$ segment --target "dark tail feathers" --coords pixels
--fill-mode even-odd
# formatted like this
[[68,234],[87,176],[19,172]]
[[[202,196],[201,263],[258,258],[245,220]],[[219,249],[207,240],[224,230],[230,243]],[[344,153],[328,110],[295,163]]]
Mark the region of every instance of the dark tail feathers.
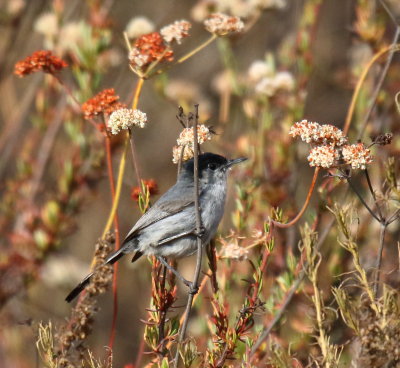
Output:
[[[85,288],[90,282],[91,277],[93,276],[94,272],[93,272],[88,275],[69,293],[65,299],[68,303],[70,302],[78,296]],[[105,262],[105,264],[113,264],[117,261],[124,255],[124,251],[123,247],[117,251],[110,255]],[[134,255],[135,260],[139,258],[142,254],[140,252],[136,252],[135,257]]]

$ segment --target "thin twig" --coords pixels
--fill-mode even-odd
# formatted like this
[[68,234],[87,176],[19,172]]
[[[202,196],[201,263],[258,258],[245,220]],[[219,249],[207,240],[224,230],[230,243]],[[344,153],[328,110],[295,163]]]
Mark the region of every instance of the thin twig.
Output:
[[376,271],[374,280],[374,284],[373,288],[375,297],[376,299],[378,297],[379,285],[381,270],[382,258],[384,246],[384,239],[387,226],[388,226],[387,223],[381,223],[379,241],[379,246],[378,257],[376,267]]
[[370,60],[363,70],[361,75],[358,80],[356,87],[353,93],[352,99],[348,110],[343,130],[343,134],[347,135],[355,111],[356,103],[358,97],[362,86],[367,76],[370,69],[380,57],[389,52],[395,52],[400,50],[399,46],[395,45],[396,46],[390,45],[385,47],[376,53]]
[[66,99],[62,97],[59,102],[56,108],[54,119],[50,123],[48,127],[40,145],[40,149],[38,153],[37,162],[37,166],[34,172],[34,176],[32,180],[31,188],[28,201],[32,202],[34,201],[40,186],[40,184],[46,169],[51,152],[54,146],[57,135],[62,125],[64,113],[66,105]]
[[[178,344],[174,362],[174,368],[178,367],[180,347],[185,337],[194,296],[198,291],[198,282],[201,270],[202,252],[202,240],[198,235],[197,240],[197,252],[196,267],[194,275],[192,287],[189,292],[188,299],[185,311],[185,317],[180,330]],[[196,231],[199,235],[202,226],[199,199],[199,184],[198,161],[198,153],[199,155],[198,144],[197,128],[198,120],[198,103],[195,106],[195,115],[193,120],[194,144],[194,199],[195,205],[196,227]]]
[[346,179],[348,183],[351,188],[355,193],[358,197],[364,206],[366,208],[373,218],[374,218],[379,222],[381,223],[382,221],[372,210],[368,205],[355,186],[350,179],[350,177],[346,176]]
[[362,139],[362,138],[371,115],[375,107],[378,96],[383,84],[387,74],[390,66],[392,62],[395,51],[394,46],[398,43],[400,36],[400,28],[398,25],[396,28],[395,34],[392,41],[391,46],[392,47],[385,64],[381,73],[378,81],[375,87],[370,100],[370,104],[368,109],[365,115],[358,135],[358,139]]
[[380,221],[384,221],[384,218],[376,197],[375,192],[373,189],[371,180],[370,179],[369,173],[367,169],[365,169],[364,172],[367,180],[368,186],[375,203],[375,205],[377,209],[379,217],[382,220]]

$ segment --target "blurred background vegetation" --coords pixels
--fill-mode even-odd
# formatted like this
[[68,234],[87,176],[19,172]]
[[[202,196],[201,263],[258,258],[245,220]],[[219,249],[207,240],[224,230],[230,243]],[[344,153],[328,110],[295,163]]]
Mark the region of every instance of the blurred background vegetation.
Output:
[[[1,0],[0,5],[0,122],[1,231],[0,278],[0,367],[24,367],[45,366],[37,351],[38,323],[51,321],[54,329],[68,321],[71,306],[64,301],[66,293],[89,272],[95,245],[103,230],[111,207],[111,199],[101,135],[93,129],[53,76],[39,73],[19,79],[14,73],[15,63],[38,50],[50,50],[69,64],[59,75],[81,104],[103,89],[113,88],[125,104],[131,104],[138,77],[129,68],[124,32],[133,18],[143,16],[149,19],[157,30],[177,20],[186,19],[193,23],[190,36],[174,49],[177,59],[202,43],[209,37],[201,22],[214,10],[241,17],[245,24],[245,32],[220,38],[182,64],[160,67],[163,72],[145,81],[138,107],[147,114],[149,122],[145,129],[135,129],[134,134],[142,178],[155,180],[161,194],[176,181],[176,166],[172,162],[172,148],[182,128],[175,118],[179,104],[187,111],[200,103],[200,121],[210,125],[217,134],[201,148],[233,158],[246,155],[250,164],[234,170],[230,183],[228,204],[220,231],[224,238],[217,242],[217,253],[222,257],[223,245],[235,241],[247,247],[257,240],[242,259],[219,259],[217,275],[220,286],[220,300],[232,326],[246,294],[247,285],[243,280],[252,278],[253,266],[262,258],[269,230],[266,221],[277,206],[283,210],[283,221],[293,218],[304,203],[314,173],[306,161],[306,145],[291,139],[288,134],[291,124],[302,119],[343,127],[357,80],[374,54],[398,40],[400,10],[396,1],[351,0],[310,0],[250,1],[208,1],[48,0]],[[319,266],[310,258],[309,279],[318,270],[318,286],[309,281],[296,286],[296,292],[268,342],[262,345],[256,362],[248,363],[241,357],[252,344],[239,342],[235,357],[245,366],[334,366],[338,364],[368,367],[395,366],[400,363],[399,352],[393,359],[388,352],[362,352],[372,358],[360,364],[360,325],[355,333],[340,315],[338,301],[333,296],[331,286],[338,286],[347,278],[342,275],[355,270],[352,255],[339,245],[336,238],[344,232],[326,206],[350,203],[359,210],[349,228],[357,230],[357,252],[371,282],[378,251],[380,224],[374,220],[343,181],[325,177],[325,170],[320,177],[308,211],[300,223],[307,221],[325,242],[318,245],[323,260]],[[400,90],[399,56],[387,52],[371,69],[360,93],[349,133],[352,143],[361,137],[367,146],[379,134],[393,132],[394,138],[390,146],[373,148],[374,162],[370,172],[380,205],[389,218],[400,207],[397,181],[399,148],[399,111],[394,98]],[[146,259],[132,264],[129,259],[120,262],[118,277],[118,311],[115,343],[112,350],[114,367],[134,366],[141,348],[151,293],[151,265]],[[254,315],[255,327],[248,336],[254,342],[262,328],[272,321],[302,271],[298,266],[306,257],[297,247],[302,236],[298,224],[286,230],[275,230],[275,247],[261,278],[265,282],[259,298],[267,304]],[[196,301],[188,334],[194,336],[202,353],[215,341],[215,294],[209,286]],[[96,357],[104,359],[109,339],[114,306],[111,292],[98,298],[98,310],[92,325],[93,333],[84,341]],[[137,183],[129,156],[119,204],[120,233],[123,237],[141,215],[137,203],[130,195]],[[399,225],[397,219],[386,230],[382,277],[389,288],[399,287]],[[271,93],[255,88],[250,69],[256,60],[262,61],[275,72],[288,72],[292,81],[283,90]],[[363,304],[367,286],[356,287],[354,279],[350,284],[350,295],[366,309],[359,319],[370,325],[370,305]],[[328,359],[323,353],[324,343],[314,338],[323,329],[342,356]],[[116,176],[124,139],[118,136],[111,139],[114,170]],[[364,176],[354,171],[354,183],[373,206]],[[195,258],[179,261],[179,267],[187,279],[192,277]],[[316,327],[315,294],[323,299],[323,326]],[[186,288],[178,283],[177,306],[183,306],[186,299]],[[391,335],[379,324],[383,338],[377,344],[397,339],[397,330]],[[210,359],[199,356],[193,366],[213,366]],[[394,307],[392,326],[398,326],[399,316]],[[140,367],[150,361],[153,355],[144,355]],[[236,361],[227,359],[226,366],[241,366]],[[172,315],[184,313],[182,307],[173,309]],[[311,235],[303,231],[303,246]],[[392,304],[398,303],[397,294],[391,299],[385,294]],[[369,114],[371,103],[377,106]],[[378,86],[384,72],[385,80]]]

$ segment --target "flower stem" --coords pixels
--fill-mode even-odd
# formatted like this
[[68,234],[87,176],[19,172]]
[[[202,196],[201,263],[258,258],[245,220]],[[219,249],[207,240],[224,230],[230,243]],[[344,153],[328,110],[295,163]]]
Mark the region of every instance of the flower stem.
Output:
[[203,43],[194,49],[190,52],[185,55],[178,60],[177,63],[178,64],[182,63],[194,55],[199,52],[215,40],[217,37],[214,33],[212,36]]
[[388,226],[387,223],[381,223],[380,231],[379,244],[378,257],[376,267],[376,272],[374,280],[374,294],[376,299],[378,295],[379,286],[379,283],[381,271],[382,258],[384,246],[384,239],[387,226]]
[[286,223],[281,223],[277,221],[270,219],[270,221],[273,225],[278,227],[281,228],[288,228],[292,226],[297,223],[304,213],[310,201],[316,182],[320,168],[321,167],[316,167],[314,173],[314,174],[308,193],[305,201],[301,210],[300,211],[290,222]]
[[352,182],[349,177],[346,177],[346,179],[351,188],[355,193],[358,197],[364,206],[372,216],[374,218],[379,222],[381,223],[382,221],[372,210],[365,201],[363,197],[361,195],[358,190]]
[[[113,281],[112,285],[113,293],[113,309],[112,324],[108,346],[111,352],[112,351],[115,339],[116,329],[116,322],[118,311],[117,285],[118,262],[113,265],[114,270],[113,275]],[[105,141],[106,157],[108,174],[110,185],[112,203],[115,199],[115,182],[113,172],[111,153],[111,143],[109,135],[105,135]],[[115,244],[115,251],[120,248],[120,241],[119,222],[118,215],[116,212],[114,218]]]

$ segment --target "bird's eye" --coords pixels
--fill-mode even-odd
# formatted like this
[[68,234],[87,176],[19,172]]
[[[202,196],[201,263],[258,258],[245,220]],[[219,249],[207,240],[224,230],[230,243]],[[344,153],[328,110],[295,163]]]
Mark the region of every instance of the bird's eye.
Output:
[[209,163],[208,166],[209,169],[214,171],[215,170],[217,169],[217,165],[214,163]]

